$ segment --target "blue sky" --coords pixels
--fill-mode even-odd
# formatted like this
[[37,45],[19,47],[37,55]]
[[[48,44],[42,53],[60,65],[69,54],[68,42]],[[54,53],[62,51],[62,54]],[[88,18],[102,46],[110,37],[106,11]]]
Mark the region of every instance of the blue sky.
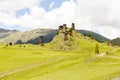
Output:
[[17,10],[15,11],[16,15],[16,17],[19,17],[25,15],[25,13],[30,14],[30,9],[28,8],[22,8],[24,9]]
[[[61,6],[63,2],[68,1],[70,0],[43,0],[39,3],[39,7],[45,8],[43,9],[47,12],[49,12],[53,9],[58,8]],[[25,15],[26,14],[31,15],[30,11],[31,10],[27,7],[13,11],[15,12],[15,17],[18,18],[19,18]],[[0,27],[3,28],[10,29],[14,29],[24,31],[32,29],[30,28],[23,28],[22,26],[18,25],[14,25],[7,27],[7,25],[6,25],[1,22],[0,23],[1,26]],[[3,13],[7,13],[7,11],[6,10],[2,10]],[[50,9],[50,4],[51,6],[51,7]],[[53,2],[53,5],[51,5],[52,4]]]
[[39,6],[44,8],[46,11],[50,11],[49,7],[51,3],[54,3],[52,7],[53,8],[59,8],[64,1],[70,1],[68,0],[43,0],[40,4]]
[[[39,3],[39,7],[41,7],[45,9],[45,11],[49,12],[50,11],[55,8],[59,8],[64,1],[70,1],[68,0],[42,0],[40,4]],[[18,17],[22,16],[27,13],[28,14],[30,14],[30,9],[26,7],[27,8],[23,8],[15,11],[16,13],[16,17]],[[52,3],[54,4],[51,6],[51,9],[49,8]]]

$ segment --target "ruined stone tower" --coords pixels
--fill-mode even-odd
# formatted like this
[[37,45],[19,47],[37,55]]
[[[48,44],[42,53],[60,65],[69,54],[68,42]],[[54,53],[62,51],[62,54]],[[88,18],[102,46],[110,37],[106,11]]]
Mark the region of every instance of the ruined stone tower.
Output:
[[[64,35],[64,41],[67,41],[69,39],[69,36],[73,36],[73,30],[75,30],[75,24],[73,22],[71,26],[71,28],[68,28],[66,24],[63,24],[62,26],[59,26],[59,32],[58,33],[59,33],[59,35],[61,35],[61,36]],[[61,35],[61,34],[63,34]]]
[[67,41],[68,39],[68,32],[65,32],[64,35],[64,41]]
[[44,45],[43,42],[43,36],[39,36],[39,43],[42,47]]
[[66,32],[67,31],[67,27],[66,24],[63,24],[63,32]]
[[63,26],[59,26],[59,30],[62,30],[63,28]]
[[68,33],[70,35],[68,36],[73,36],[73,32],[71,28]]
[[75,23],[72,23],[72,29],[75,30]]

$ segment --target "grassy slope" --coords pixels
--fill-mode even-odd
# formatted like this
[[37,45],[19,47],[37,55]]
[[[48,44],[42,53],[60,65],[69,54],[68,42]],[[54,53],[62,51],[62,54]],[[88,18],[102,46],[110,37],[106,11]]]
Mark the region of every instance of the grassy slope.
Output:
[[[48,48],[52,46],[49,44],[47,44],[43,47],[42,47],[35,45],[26,45],[25,49],[24,47],[20,48],[19,45],[17,45],[10,47],[4,48],[4,45],[0,45],[0,75],[4,73],[1,72],[9,71],[5,73],[17,70],[17,69],[24,68],[24,66],[32,66],[29,64],[36,64],[41,63],[40,65],[26,69],[4,77],[2,78],[0,78],[0,80],[108,80],[113,77],[115,76],[119,76],[120,70],[119,65],[120,67],[120,59],[118,58],[113,58],[108,55],[109,56],[100,57],[93,55],[95,43],[97,42],[93,41],[92,42],[88,39],[81,38],[80,40],[76,39],[74,40],[78,41],[76,40],[80,41],[78,43],[79,49],[69,51],[65,52],[59,51],[54,51]],[[115,49],[111,47],[109,47],[104,44],[99,44],[100,49],[100,53],[104,53],[104,52],[113,50],[115,56],[119,57],[120,49]]]

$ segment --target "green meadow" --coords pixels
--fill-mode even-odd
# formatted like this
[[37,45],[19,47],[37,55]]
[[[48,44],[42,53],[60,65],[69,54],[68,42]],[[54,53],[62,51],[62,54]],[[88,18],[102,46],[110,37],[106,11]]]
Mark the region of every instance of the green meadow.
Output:
[[[54,50],[53,50],[50,48],[51,44],[46,44],[43,46],[28,44],[16,45],[10,46],[6,46],[3,44],[0,45],[0,80],[111,80],[115,78],[120,76],[120,48],[117,48],[109,46],[103,43],[99,43],[100,54],[94,54],[95,42],[87,42],[87,39],[86,41],[87,45],[81,45],[79,44],[80,49],[66,51]],[[108,51],[110,51],[113,53],[111,54],[106,55],[101,55]],[[81,43],[82,44],[82,40]]]

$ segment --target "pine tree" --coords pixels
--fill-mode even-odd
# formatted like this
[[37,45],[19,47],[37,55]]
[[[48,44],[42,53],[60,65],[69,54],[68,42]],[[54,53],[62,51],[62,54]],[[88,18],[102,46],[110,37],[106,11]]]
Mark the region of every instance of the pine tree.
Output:
[[95,50],[95,54],[99,54],[99,47],[98,43],[96,43]]
[[89,35],[87,36],[91,38],[92,37],[91,34],[87,34]]
[[84,34],[84,36],[87,36],[87,34]]
[[10,42],[9,45],[12,46],[12,42]]

